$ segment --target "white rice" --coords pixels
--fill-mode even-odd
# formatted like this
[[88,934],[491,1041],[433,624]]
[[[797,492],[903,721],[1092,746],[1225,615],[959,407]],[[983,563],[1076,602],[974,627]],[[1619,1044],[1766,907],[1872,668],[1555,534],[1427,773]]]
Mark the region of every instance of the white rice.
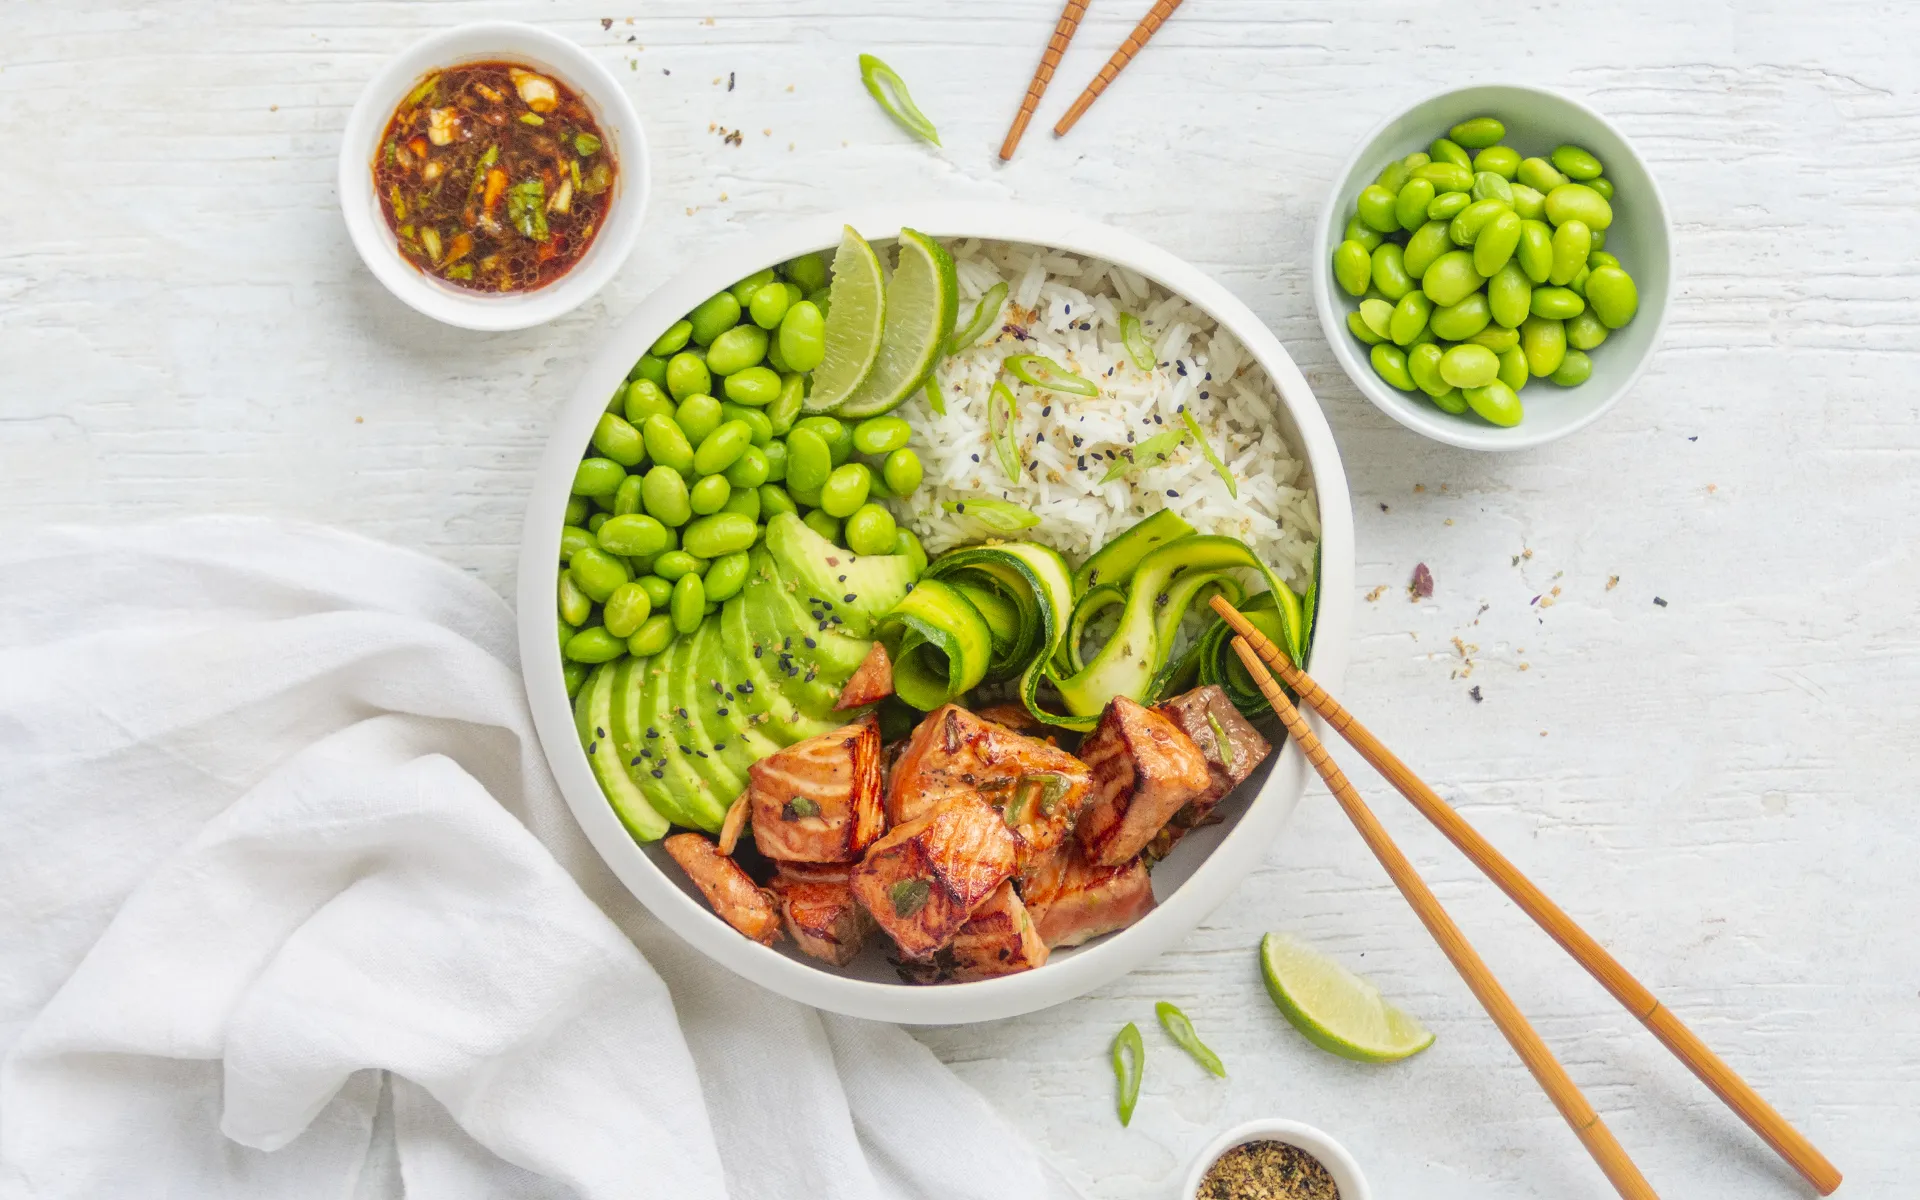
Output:
[[[1207,313],[1124,267],[1026,245],[968,239],[949,245],[957,267],[963,326],[983,293],[1003,281],[1011,291],[993,336],[943,363],[938,377],[947,412],[935,414],[922,394],[898,410],[915,427],[913,446],[925,465],[925,484],[894,508],[932,554],[997,535],[970,517],[945,511],[941,502],[992,496],[1021,506],[1039,516],[1041,523],[1017,535],[1051,545],[1076,565],[1124,529],[1162,509],[1171,509],[1201,532],[1239,537],[1298,592],[1309,582],[1319,529],[1315,498],[1305,464],[1278,432],[1278,395],[1268,374]],[[1099,384],[1096,398],[1035,389],[1006,377],[1018,400],[1016,423],[1022,477],[1010,481],[988,441],[988,396],[1006,358],[1016,353],[1045,355]],[[1164,463],[1139,467],[1112,483],[1099,483],[1126,446],[1179,425],[1182,406],[1191,411],[1238,484],[1236,499],[1189,437]],[[1126,354],[1117,326],[1122,311],[1138,316],[1158,358],[1155,369],[1141,372]]]

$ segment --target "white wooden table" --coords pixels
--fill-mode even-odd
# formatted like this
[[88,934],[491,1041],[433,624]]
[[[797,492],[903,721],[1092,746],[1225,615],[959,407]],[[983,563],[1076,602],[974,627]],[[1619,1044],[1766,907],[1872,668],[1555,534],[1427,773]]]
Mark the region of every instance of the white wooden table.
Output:
[[[1306,371],[1340,438],[1358,510],[1360,617],[1345,699],[1848,1171],[1850,1196],[1911,1197],[1920,1145],[1920,863],[1916,514],[1920,506],[1920,221],[1920,95],[1912,60],[1920,9],[1886,2],[1523,5],[1200,0],[1187,4],[1067,141],[1046,128],[1145,8],[1145,0],[1097,0],[1016,163],[992,156],[1059,7],[1051,0],[674,0],[443,4],[78,0],[0,7],[0,116],[10,196],[0,230],[0,521],[115,520],[214,510],[287,514],[348,527],[444,556],[508,594],[530,471],[582,354],[658,280],[755,222],[874,200],[952,195],[1073,206],[1151,238],[1216,274],[1267,319]],[[1603,1197],[1607,1187],[1325,795],[1316,788],[1258,873],[1184,947],[1088,999],[1020,1020],[924,1032],[925,1041],[1025,1128],[1092,1197],[1169,1197],[1188,1155],[1223,1125],[1270,1113],[1311,1120],[1348,1142],[1385,1198]],[[1680,284],[1664,348],[1633,394],[1598,427],[1540,452],[1492,458],[1420,442],[1367,406],[1334,365],[1309,305],[1309,226],[1351,145],[1388,109],[1439,87],[1499,77],[1555,85],[1599,105],[1639,142],[1672,205]],[[333,160],[347,109],[380,60],[430,29],[482,16],[534,19],[592,48],[626,80],[654,139],[656,189],[640,251],[599,301],[547,329],[485,337],[438,327],[397,304],[359,265],[335,208]],[[1731,1200],[1812,1193],[1363,767],[1354,777],[1664,1196]],[[1253,945],[1272,928],[1292,930],[1365,972],[1440,1034],[1425,1056],[1384,1070],[1328,1058],[1286,1028],[1259,988]],[[890,60],[943,131],[944,154],[907,142],[860,91],[854,57],[868,49]],[[1150,1070],[1131,1130],[1113,1121],[1106,1042],[1130,1018],[1147,1030]],[[1179,1001],[1230,1066],[1230,1081],[1206,1078],[1149,1025],[1160,998]],[[1403,586],[1420,560],[1438,580],[1433,599],[1411,604]]]

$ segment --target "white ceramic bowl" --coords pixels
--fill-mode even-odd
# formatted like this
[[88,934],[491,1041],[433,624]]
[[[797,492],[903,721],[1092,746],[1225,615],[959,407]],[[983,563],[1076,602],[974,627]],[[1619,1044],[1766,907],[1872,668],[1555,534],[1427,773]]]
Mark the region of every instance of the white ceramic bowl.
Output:
[[657,845],[639,846],[625,831],[605,798],[576,737],[555,636],[554,589],[564,511],[575,467],[609,398],[636,359],[668,326],[714,292],[761,268],[838,244],[843,224],[887,238],[904,225],[938,237],[982,237],[1049,246],[1131,267],[1211,312],[1271,375],[1283,400],[1275,419],[1309,463],[1318,497],[1323,543],[1320,612],[1311,666],[1321,681],[1336,686],[1346,661],[1353,577],[1353,529],[1348,490],[1336,445],[1306,382],[1278,341],[1246,307],[1218,284],[1172,255],[1123,232],[1068,214],[1021,207],[931,203],[904,205],[816,218],[748,237],[698,257],[697,265],[664,284],[617,328],[588,363],[553,433],[535,480],[523,540],[518,593],[523,671],[543,748],[573,813],[607,864],[651,911],[702,952],[745,977],[795,1000],[854,1016],[911,1023],[959,1023],[1013,1016],[1073,998],[1125,972],[1179,940],[1221,902],[1264,855],[1303,791],[1306,764],[1289,744],[1220,807],[1226,820],[1191,833],[1152,874],[1159,907],[1128,930],[1055,954],[1041,969],[991,980],[936,986],[904,985],[871,949],[844,972],[825,967],[791,949],[769,949],[746,939],[715,916]]
[[[1598,419],[1628,391],[1652,355],[1666,318],[1673,271],[1668,213],[1658,185],[1624,135],[1604,117],[1571,98],[1549,90],[1521,85],[1482,85],[1439,93],[1386,120],[1367,137],[1342,171],[1317,227],[1312,257],[1314,298],[1323,329],[1347,375],[1375,405],[1405,427],[1439,441],[1469,449],[1512,450],[1541,445],[1572,433]],[[1615,187],[1613,226],[1606,231],[1606,251],[1616,256],[1638,285],[1639,307],[1636,318],[1591,352],[1593,372],[1587,383],[1566,390],[1545,380],[1534,380],[1521,392],[1525,418],[1513,428],[1495,427],[1469,412],[1455,416],[1438,409],[1423,392],[1402,393],[1373,371],[1366,346],[1353,337],[1345,321],[1358,304],[1332,277],[1331,259],[1359,195],[1388,163],[1426,148],[1461,120],[1484,115],[1497,116],[1507,127],[1506,142],[1526,156],[1546,156],[1560,143],[1574,143],[1595,153]]]
[[1321,1130],[1302,1123],[1277,1119],[1252,1121],[1229,1130],[1209,1144],[1193,1161],[1180,1196],[1182,1200],[1196,1200],[1201,1180],[1215,1161],[1233,1147],[1254,1141],[1271,1140],[1290,1144],[1310,1154],[1326,1167],[1336,1183],[1341,1200],[1371,1200],[1371,1192],[1355,1160],[1341,1145]]
[[[350,115],[340,149],[337,186],[342,210],[352,241],[368,268],[395,296],[419,312],[457,327],[488,331],[522,329],[551,320],[584,303],[614,275],[629,256],[642,223],[651,183],[647,144],[638,115],[615,77],[573,42],[533,26],[508,22],[486,22],[460,26],[422,39],[388,62],[365,88]],[[388,227],[372,184],[372,164],[387,124],[400,102],[428,72],[457,64],[492,60],[516,61],[556,77],[580,94],[595,118],[618,169],[607,219],[586,253],[564,276],[534,291],[492,295],[458,288],[421,272],[400,254],[394,232]]]

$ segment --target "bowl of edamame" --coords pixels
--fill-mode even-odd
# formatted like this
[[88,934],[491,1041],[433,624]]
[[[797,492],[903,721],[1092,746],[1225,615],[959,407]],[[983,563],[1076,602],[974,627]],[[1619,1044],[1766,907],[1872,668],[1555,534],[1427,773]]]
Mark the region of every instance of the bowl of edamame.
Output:
[[1543,445],[1591,424],[1621,399],[1650,360],[1665,320],[1672,273],[1669,220],[1659,187],[1624,135],[1601,115],[1560,93],[1522,85],[1480,85],[1437,94],[1386,120],[1366,139],[1342,172],[1316,231],[1314,293],[1323,329],[1344,370],[1375,405],[1408,429],[1468,449],[1511,450]]

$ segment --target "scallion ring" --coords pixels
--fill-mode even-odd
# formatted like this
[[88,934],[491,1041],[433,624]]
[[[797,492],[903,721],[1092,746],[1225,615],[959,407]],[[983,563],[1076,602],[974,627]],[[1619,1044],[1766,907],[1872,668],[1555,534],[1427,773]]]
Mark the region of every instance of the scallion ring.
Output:
[[1164,430],[1120,452],[1122,456],[1116,460],[1099,482],[1105,484],[1127,476],[1137,468],[1156,466],[1168,459],[1189,433],[1183,426]]
[[1010,356],[1004,362],[1003,367],[1017,379],[1032,386],[1063,393],[1091,397],[1099,395],[1098,386],[1091,380],[1070,371],[1052,358],[1041,355],[1028,354]]
[[1156,1014],[1163,1027],[1177,1044],[1195,1058],[1206,1070],[1219,1077],[1226,1077],[1224,1066],[1217,1054],[1200,1040],[1189,1018],[1176,1005],[1163,1001],[1155,1005]]
[[1009,292],[1008,286],[1004,281],[996,284],[982,296],[966,325],[952,336],[946,351],[949,355],[956,354],[972,347],[998,322],[999,314]]
[[1203,430],[1189,408],[1183,406],[1180,413],[1186,427],[1200,447],[1201,452],[1227,487],[1230,495],[1237,499],[1237,482],[1222,460],[1217,455],[1207,440]]
[[987,426],[988,438],[1009,481],[1020,481],[1021,468],[1016,429],[1016,402],[1014,394],[1003,382],[996,381],[991,390],[987,402]]
[[1117,1085],[1117,1112],[1123,1126],[1130,1124],[1139,1094],[1144,1068],[1144,1043],[1137,1026],[1130,1021],[1115,1038],[1111,1048],[1111,1057]]
[[864,53],[859,56],[862,82],[868,91],[895,122],[912,134],[937,146],[940,142],[935,126],[915,105],[903,80],[891,67],[873,55]]
[[1139,318],[1133,314],[1122,312],[1118,317],[1119,332],[1124,347],[1136,367],[1142,371],[1151,372],[1156,368],[1156,362],[1153,347],[1145,338]]
[[1040,518],[1028,509],[1012,503],[990,498],[973,498],[962,501],[942,501],[942,508],[952,514],[969,516],[993,531],[1003,533],[1017,533],[1040,523]]

